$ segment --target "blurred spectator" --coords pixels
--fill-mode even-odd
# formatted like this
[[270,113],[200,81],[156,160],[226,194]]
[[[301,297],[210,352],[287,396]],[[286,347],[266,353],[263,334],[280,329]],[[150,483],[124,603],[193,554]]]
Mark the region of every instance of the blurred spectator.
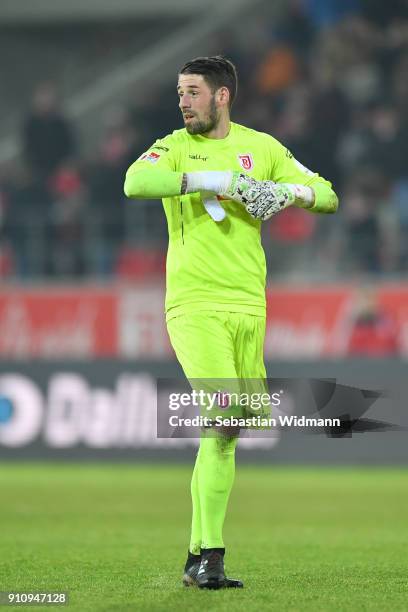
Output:
[[[394,103],[400,114],[405,125],[408,123],[408,81],[406,77],[408,68],[408,49],[403,56],[399,57],[399,61],[395,65],[392,75],[391,85],[394,98]],[[407,32],[407,42],[408,40],[408,30]]]
[[258,89],[262,94],[275,94],[285,89],[296,81],[299,72],[297,60],[291,48],[286,46],[281,45],[275,47],[269,51],[259,66],[256,75],[256,81]]
[[103,274],[112,272],[119,247],[125,239],[125,213],[123,189],[124,175],[130,164],[140,155],[135,132],[129,122],[129,117],[120,110],[116,110],[105,119],[105,133],[102,139],[99,158],[89,165],[87,174],[88,182],[88,199],[89,203],[88,218],[88,235],[93,236],[94,242],[98,244],[96,258],[93,262],[94,271]]
[[396,247],[396,255],[399,259],[397,269],[404,271],[408,270],[408,177],[395,183],[391,196],[391,206],[397,218],[396,223],[398,227],[400,235],[400,239]]
[[347,252],[352,254],[351,264],[354,271],[360,272],[365,271],[373,273],[378,272],[380,268],[379,256],[380,236],[380,230],[376,212],[376,202],[372,200],[369,193],[366,191],[367,181],[361,180],[361,176],[354,176],[348,184],[343,195],[343,207],[342,212],[344,220],[347,239]]
[[263,229],[264,236],[269,236],[272,240],[272,245],[267,249],[266,254],[268,264],[268,268],[273,275],[275,272],[288,273],[293,269],[299,272],[303,271],[302,259],[304,260],[316,226],[316,217],[309,212],[292,208],[289,208],[280,214],[275,216],[267,226]]
[[8,199],[5,187],[0,187],[0,278],[10,276],[14,271],[14,264],[13,251],[10,242],[7,238],[6,220]]
[[52,275],[73,277],[81,275],[85,272],[83,228],[84,207],[85,203],[83,182],[78,170],[74,164],[65,163],[61,165],[49,182],[50,193],[52,198],[52,204],[50,224],[51,232],[49,247],[51,255],[49,265],[49,271]]
[[351,14],[355,14],[361,10],[360,0],[302,0],[302,3],[309,17],[315,26],[319,28],[332,25],[341,19]]
[[276,36],[290,45],[295,51],[297,55],[300,55],[308,48],[312,41],[314,33],[314,29],[312,21],[304,0],[289,0],[288,5],[287,12],[279,26],[279,28],[276,32]]
[[23,166],[18,169],[15,177],[4,187],[5,199],[5,233],[9,244],[13,249],[16,274],[24,277],[45,275],[49,270],[49,260],[50,254],[49,250],[51,210],[52,199],[48,190],[42,179],[28,167]]
[[76,154],[74,130],[71,124],[66,118],[58,106],[57,96],[54,86],[50,83],[41,83],[34,92],[31,109],[23,124],[22,137],[23,151],[27,162],[40,179],[47,179],[56,169],[60,164]]
[[398,328],[393,320],[382,308],[378,300],[375,290],[367,288],[362,290],[357,294],[354,318],[349,339],[347,353],[352,356],[379,357],[396,356],[400,353]]
[[335,86],[325,85],[320,85],[313,90],[306,82],[302,82],[288,91],[285,98],[285,106],[280,118],[280,124],[277,130],[280,137],[297,158],[313,170],[319,171],[321,175],[328,177],[338,189],[339,179],[338,165],[333,151],[337,149],[339,141],[349,116],[348,105],[343,95]]
[[383,0],[360,0],[364,15],[367,19],[380,26],[386,26],[395,20],[408,19],[408,5],[406,0],[394,0],[390,3],[386,2]]

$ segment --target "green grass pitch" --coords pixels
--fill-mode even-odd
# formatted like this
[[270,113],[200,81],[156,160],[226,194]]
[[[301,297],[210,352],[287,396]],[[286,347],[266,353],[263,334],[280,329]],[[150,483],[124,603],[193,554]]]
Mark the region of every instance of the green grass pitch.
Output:
[[[70,597],[69,611],[152,611],[213,610],[218,612],[251,611],[390,611],[408,610],[408,472],[402,469],[379,469],[345,468],[327,469],[238,466],[225,531],[227,549],[226,566],[229,574],[246,582],[244,590],[204,591],[182,588],[180,579],[187,547],[190,517],[189,480],[192,466],[6,464],[0,464],[0,591],[69,591]],[[37,610],[58,609],[54,606],[35,606]]]

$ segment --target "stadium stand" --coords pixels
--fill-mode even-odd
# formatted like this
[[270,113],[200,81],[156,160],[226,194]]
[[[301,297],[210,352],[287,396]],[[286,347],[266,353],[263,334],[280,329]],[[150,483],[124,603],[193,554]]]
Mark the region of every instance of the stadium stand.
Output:
[[[242,81],[233,119],[272,134],[286,144],[303,164],[332,180],[342,202],[336,219],[304,216],[294,220],[290,210],[264,226],[264,240],[271,274],[276,278],[336,279],[360,274],[387,278],[405,273],[408,263],[408,170],[406,165],[408,136],[408,89],[406,76],[408,57],[408,15],[404,2],[397,2],[392,14],[378,2],[321,2],[307,0],[286,2],[278,16],[269,12],[268,2],[246,19],[246,37],[237,36],[237,22],[215,29],[204,45],[208,54],[224,53],[236,62]],[[1,102],[0,134],[11,126],[20,141],[22,153],[0,167],[2,277],[47,278],[110,277],[139,265],[129,265],[129,252],[146,248],[148,253],[157,252],[155,262],[166,249],[165,219],[160,206],[152,202],[127,202],[122,193],[122,178],[127,167],[156,137],[180,126],[172,73],[164,72],[161,79],[129,88],[127,97],[110,100],[83,123],[65,114],[63,104],[58,112],[64,117],[74,143],[47,177],[29,164],[25,131],[29,110],[27,102],[42,82],[52,83],[64,103],[71,94],[146,49],[146,45],[173,27],[167,17],[162,19],[140,18],[112,25],[86,21],[79,24],[17,24],[5,27],[0,40],[0,68],[8,84]],[[172,25],[184,23],[177,14]],[[20,66],[18,79],[13,69],[16,64]]]

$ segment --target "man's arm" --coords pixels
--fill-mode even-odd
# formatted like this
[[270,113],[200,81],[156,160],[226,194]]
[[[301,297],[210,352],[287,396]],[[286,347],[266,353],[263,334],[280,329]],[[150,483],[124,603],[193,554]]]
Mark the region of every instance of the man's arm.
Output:
[[233,174],[238,174],[230,171],[199,171],[186,173],[174,171],[165,168],[159,167],[154,168],[146,167],[146,163],[141,163],[137,160],[127,171],[124,187],[125,195],[130,198],[153,199],[171,197],[200,192],[205,192],[222,195],[227,191],[232,181]]
[[304,166],[294,158],[293,154],[278,141],[271,137],[271,145],[270,149],[271,155],[271,178],[274,182],[286,184],[292,193],[291,198],[292,204],[307,209],[312,212],[329,214],[337,211],[338,205],[338,200],[337,196],[333,190],[330,182]]
[[124,192],[127,197],[139,199],[158,199],[177,196],[180,196],[182,192],[183,173],[160,168],[154,169],[147,168],[142,166],[138,169],[134,168],[134,163],[127,172],[124,187]]
[[150,163],[143,160],[145,154],[131,165],[126,174],[124,189],[125,195],[130,198],[143,199],[153,199],[171,197],[200,192],[207,192],[220,195],[226,194],[232,182],[233,175],[240,173],[229,171],[199,171],[186,173],[174,171],[167,166],[163,167],[163,162],[152,167]]
[[127,197],[137,199],[158,199],[179,196],[181,195],[183,173],[178,171],[178,160],[180,156],[180,143],[173,133],[161,139],[159,139],[132,164],[127,170],[124,185],[124,192]]
[[307,208],[310,212],[332,214],[336,212],[338,208],[338,198],[331,185],[321,181],[317,181],[310,185],[310,187],[314,193],[314,197],[312,205],[308,206],[304,204],[303,208]]
[[[176,197],[190,193],[199,192],[204,206],[207,212],[214,221],[219,222],[225,218],[225,211],[216,198],[216,196],[232,176],[232,172],[202,172],[184,173],[173,170],[175,165],[171,155],[169,146],[164,146],[163,141],[157,141],[149,151],[141,155],[139,159],[131,165],[127,172],[124,187],[125,195],[130,198],[141,199],[156,199]],[[166,141],[167,145],[171,144]]]

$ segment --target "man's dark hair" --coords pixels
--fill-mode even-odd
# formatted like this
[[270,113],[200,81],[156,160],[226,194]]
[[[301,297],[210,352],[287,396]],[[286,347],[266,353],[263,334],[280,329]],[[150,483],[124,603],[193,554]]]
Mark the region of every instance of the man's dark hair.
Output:
[[205,81],[209,86],[213,93],[222,86],[228,88],[230,95],[229,107],[231,107],[236,96],[238,85],[237,71],[233,63],[229,60],[222,56],[211,56],[209,57],[199,57],[187,62],[180,70],[180,74],[198,74],[203,76]]

